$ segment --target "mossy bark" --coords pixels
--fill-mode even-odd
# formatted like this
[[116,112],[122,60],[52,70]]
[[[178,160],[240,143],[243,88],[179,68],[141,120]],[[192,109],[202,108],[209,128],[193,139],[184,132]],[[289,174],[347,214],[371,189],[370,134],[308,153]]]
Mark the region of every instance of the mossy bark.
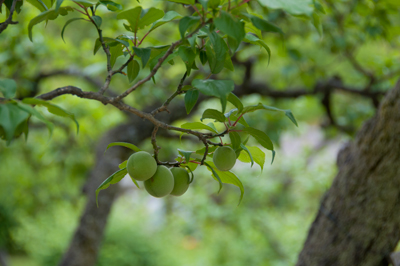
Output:
[[339,152],[337,162],[338,172],[329,191],[324,195],[317,215],[310,229],[302,251],[299,256],[297,266],[319,266],[323,265],[336,266],[350,266],[358,265],[367,266],[388,265],[388,257],[395,248],[400,238],[400,80],[393,90],[389,91],[382,102],[376,115],[365,123],[356,136],[355,140],[348,144]]

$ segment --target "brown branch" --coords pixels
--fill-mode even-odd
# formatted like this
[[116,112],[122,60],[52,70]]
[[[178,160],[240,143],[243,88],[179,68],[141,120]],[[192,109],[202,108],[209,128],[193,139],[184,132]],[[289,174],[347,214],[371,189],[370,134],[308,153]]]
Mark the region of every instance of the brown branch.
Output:
[[157,132],[158,130],[158,126],[155,126],[152,132],[151,141],[153,146],[154,152],[154,157],[157,163],[159,163],[158,154],[158,152],[160,148],[157,144],[156,139]]
[[133,60],[134,56],[134,54],[132,54],[128,59],[119,69],[112,72],[112,76],[118,73],[122,73],[122,70],[126,67],[127,67],[129,63]]
[[206,138],[214,137],[212,133],[203,133],[196,131],[191,130],[177,127],[167,124],[157,119],[149,113],[144,112],[122,102],[123,101],[116,102],[111,98],[105,96],[98,93],[92,92],[83,91],[79,88],[74,86],[65,86],[67,87],[62,87],[47,93],[41,95],[36,97],[45,100],[50,100],[62,95],[69,94],[74,95],[81,98],[89,99],[99,101],[105,105],[110,104],[123,111],[127,111],[139,117],[147,120],[156,126],[167,130],[171,130],[185,133],[193,135],[197,137],[204,142]]
[[200,165],[204,165],[204,163],[206,159],[208,152],[208,146],[209,146],[207,142],[208,141],[203,141],[203,143],[205,146],[205,151],[202,159]]
[[[97,25],[93,22],[94,25],[96,26],[101,44],[103,49],[106,54],[107,62],[107,76],[105,82],[103,86],[100,90],[99,93],[102,94],[107,90],[110,84],[113,74],[111,64],[111,54],[109,48],[105,43],[102,34],[102,30],[98,28],[97,29]],[[89,14],[88,15],[90,18]]]
[[168,109],[167,108],[171,101],[178,95],[183,93],[182,88],[185,80],[187,76],[187,72],[186,71],[180,82],[178,86],[176,91],[164,102],[164,104],[151,112],[151,115],[155,116],[157,114],[161,112],[166,111],[169,113]]
[[175,42],[171,44],[171,45],[164,55],[164,56],[160,58],[155,66],[147,77],[139,81],[134,85],[123,93],[118,96],[113,98],[112,100],[113,102],[117,102],[124,98],[143,84],[148,81],[153,77],[154,77],[158,70],[169,55],[173,53],[174,49],[179,45],[186,39],[189,38],[198,32],[203,26],[207,24],[208,23],[202,23],[198,28],[191,33],[186,36],[185,37],[185,38]]
[[18,24],[18,22],[14,21],[12,21],[12,17],[14,13],[17,1],[20,1],[18,0],[13,0],[11,7],[9,11],[10,11],[9,17],[2,23],[0,23],[0,34],[7,28],[9,24]]

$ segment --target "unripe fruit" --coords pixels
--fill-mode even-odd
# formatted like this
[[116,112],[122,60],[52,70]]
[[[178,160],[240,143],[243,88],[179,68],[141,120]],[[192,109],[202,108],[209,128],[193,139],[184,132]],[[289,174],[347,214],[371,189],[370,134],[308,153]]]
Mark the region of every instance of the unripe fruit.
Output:
[[184,169],[179,167],[175,167],[171,169],[174,179],[174,187],[171,193],[169,194],[176,196],[180,196],[184,194],[187,190],[188,189],[190,180],[188,172]]
[[223,147],[218,147],[215,151],[213,156],[213,160],[214,164],[218,170],[223,171],[227,171],[229,170],[235,165],[236,161],[236,156],[235,152],[231,147],[227,146],[221,146]]
[[144,182],[144,185],[147,192],[151,195],[155,197],[163,197],[171,193],[174,187],[174,178],[172,172],[165,166],[162,165],[158,166],[156,171],[154,175],[149,179]]
[[143,151],[139,151],[131,155],[128,160],[126,168],[130,176],[136,180],[140,181],[144,181],[147,180],[152,177],[155,173],[157,169],[157,163],[155,159],[148,153]]

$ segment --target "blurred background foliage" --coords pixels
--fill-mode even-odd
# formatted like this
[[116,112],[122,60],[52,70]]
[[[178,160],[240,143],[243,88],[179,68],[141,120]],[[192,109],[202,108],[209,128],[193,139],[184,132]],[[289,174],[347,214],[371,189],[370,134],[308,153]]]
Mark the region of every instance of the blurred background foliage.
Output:
[[[295,128],[281,115],[259,112],[250,114],[247,118],[248,123],[266,132],[278,147],[275,162],[270,166],[271,153],[268,153],[263,172],[256,164],[252,169],[249,164],[239,163],[233,169],[244,185],[245,193],[242,203],[237,207],[240,193],[236,187],[228,185],[217,195],[218,185],[204,168],[196,170],[195,180],[186,194],[178,198],[170,196],[158,200],[135,187],[126,178],[122,181],[123,191],[112,209],[97,265],[238,265],[289,265],[295,262],[318,206],[320,198],[327,189],[336,173],[335,156],[342,143],[352,137],[333,127],[320,129],[326,118],[319,96],[312,95],[285,100],[252,94],[244,97],[243,102],[249,104],[262,103],[293,111],[299,123],[299,128]],[[43,125],[33,119],[27,142],[20,138],[7,147],[4,142],[0,142],[0,250],[7,255],[11,266],[45,266],[56,265],[67,248],[85,202],[81,189],[95,160],[94,147],[103,133],[126,120],[125,115],[112,107],[70,96],[62,96],[52,101],[75,114],[80,124],[80,134],[76,135],[73,122],[52,116],[44,110],[40,110],[57,125],[52,137]],[[304,88],[311,91],[316,83],[337,76],[350,86],[363,89],[371,80],[357,69],[345,55],[350,51],[361,66],[378,77],[389,75],[400,68],[400,29],[399,4],[396,0],[374,1],[341,0],[337,1],[321,1],[326,13],[320,17],[324,34],[319,34],[310,21],[280,9],[269,9],[252,0],[249,6],[283,29],[285,37],[265,33],[264,39],[273,51],[270,66],[265,51],[253,46],[243,46],[236,57],[240,60],[255,59],[253,78],[278,90],[293,88]],[[54,76],[44,79],[36,86],[37,77],[41,74],[59,70],[73,69],[102,82],[106,74],[103,52],[92,55],[96,32],[90,23],[76,22],[67,28],[64,43],[60,36],[63,24],[77,13],[34,27],[33,43],[28,40],[27,23],[39,12],[26,2],[17,18],[19,24],[11,26],[0,35],[0,76],[17,79],[19,97],[48,91],[64,85],[74,85],[86,90],[96,90],[94,86],[78,76]],[[125,100],[139,109],[156,101],[164,101],[174,90],[184,70],[184,63],[178,62],[172,66],[166,65],[156,76],[156,84],[148,82]],[[340,92],[333,96],[332,108],[338,124],[358,127],[376,111],[369,99]],[[176,158],[176,147],[192,151],[200,145],[187,140],[159,138],[161,160]],[[161,45],[180,38],[176,24],[172,23],[157,30],[146,40],[148,45]],[[122,24],[103,8],[102,13],[105,36],[115,37],[124,32]],[[393,86],[398,74],[373,84],[371,91],[385,91]],[[237,85],[243,82],[244,67],[238,66],[234,73],[224,70],[218,77],[232,77]],[[120,75],[113,79],[111,86],[115,92],[122,92],[129,85],[126,77]],[[158,1],[155,5],[166,10],[174,10],[182,14],[189,14],[188,10],[177,4]],[[198,121],[203,110],[220,104],[212,99],[200,104],[196,112],[190,119]],[[146,141],[138,146],[151,151],[150,141]],[[144,8],[154,6],[154,1],[141,1]],[[124,0],[121,5],[134,7],[138,3]],[[2,13],[0,22],[6,18]]]

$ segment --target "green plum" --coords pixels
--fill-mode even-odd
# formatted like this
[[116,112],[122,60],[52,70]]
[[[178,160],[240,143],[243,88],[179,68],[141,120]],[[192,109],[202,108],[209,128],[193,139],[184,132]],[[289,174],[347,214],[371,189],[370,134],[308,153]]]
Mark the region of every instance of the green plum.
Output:
[[174,187],[174,178],[172,172],[166,167],[167,166],[159,165],[154,175],[149,179],[144,182],[144,185],[147,192],[151,195],[155,197],[163,197],[171,193]]
[[180,196],[182,195],[188,190],[189,186],[190,179],[189,174],[185,169],[179,167],[175,167],[171,169],[174,179],[174,187],[171,193],[169,194],[176,196]]
[[128,160],[126,168],[130,176],[136,180],[140,181],[144,181],[149,179],[150,178],[156,173],[157,167],[157,163],[155,159],[148,153],[143,151],[139,151],[131,155]]
[[218,170],[223,171],[228,171],[235,165],[236,161],[236,154],[234,150],[231,147],[227,146],[221,146],[223,147],[218,147],[215,151],[213,156],[213,160],[214,164]]

